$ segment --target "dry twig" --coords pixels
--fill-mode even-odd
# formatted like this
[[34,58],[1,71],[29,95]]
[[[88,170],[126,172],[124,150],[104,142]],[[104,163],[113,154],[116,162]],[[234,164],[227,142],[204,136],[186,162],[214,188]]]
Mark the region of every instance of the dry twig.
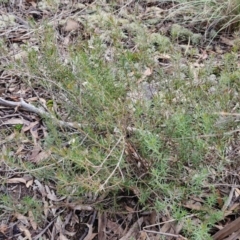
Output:
[[52,119],[57,124],[62,127],[76,128],[81,127],[81,124],[78,123],[66,122],[59,120],[48,112],[47,112],[44,110],[37,108],[31,104],[27,103],[22,99],[24,98],[20,98],[20,102],[15,102],[6,100],[2,98],[0,98],[0,105],[7,106],[5,107],[10,107],[18,109],[19,108],[30,112],[35,113],[43,117],[45,117],[44,116]]

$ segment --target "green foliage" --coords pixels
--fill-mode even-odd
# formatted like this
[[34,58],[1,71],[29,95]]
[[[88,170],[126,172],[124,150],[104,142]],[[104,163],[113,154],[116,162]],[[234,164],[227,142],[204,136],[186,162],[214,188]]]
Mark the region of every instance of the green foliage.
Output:
[[181,26],[182,25],[177,24],[173,24],[171,30],[171,35],[173,39],[173,40],[190,41],[194,44],[199,44],[201,40],[202,37],[201,34],[195,34],[191,31],[186,28]]
[[21,130],[23,126],[22,124],[17,124],[16,123],[15,128],[17,131],[21,131]]
[[[10,196],[5,194],[6,195],[1,194],[0,197],[0,204],[1,208],[0,206],[1,209],[5,209],[9,211],[13,211],[15,210],[15,206],[14,202]],[[2,213],[2,210],[1,211]]]
[[171,43],[169,38],[157,33],[152,33],[150,37],[150,43],[154,45],[157,51],[158,50],[160,52],[168,52],[172,47]]
[[[236,54],[229,53],[223,56],[223,67],[216,66],[212,58],[203,66],[194,67],[192,62],[198,53],[196,49],[186,50],[184,54],[176,45],[177,40],[188,41],[192,44],[199,44],[202,36],[178,24],[174,24],[170,30],[172,39],[158,33],[149,33],[147,28],[132,18],[131,22],[122,27],[123,19],[96,11],[96,15],[92,14],[85,24],[88,38],[75,38],[73,44],[61,51],[57,46],[58,40],[54,28],[48,24],[42,26],[41,33],[35,33],[39,40],[39,51],[31,50],[25,62],[17,62],[15,68],[24,74],[21,67],[26,66],[27,81],[32,88],[39,87],[50,94],[46,102],[49,111],[58,118],[82,125],[71,130],[60,127],[50,118],[42,117],[49,134],[42,140],[43,149],[51,151],[51,158],[37,166],[9,157],[12,147],[11,145],[4,156],[12,167],[16,165],[40,179],[46,181],[55,181],[58,194],[80,198],[88,192],[99,193],[106,190],[114,196],[119,190],[135,191],[138,196],[139,203],[147,209],[152,208],[159,212],[168,213],[177,221],[184,221],[183,232],[191,239],[210,239],[209,232],[211,226],[222,218],[222,212],[216,209],[217,198],[214,189],[209,189],[203,208],[194,212],[202,220],[197,223],[188,218],[189,211],[182,206],[183,202],[206,191],[206,186],[211,185],[211,167],[217,172],[215,177],[219,176],[226,161],[224,150],[230,138],[224,136],[225,131],[231,130],[235,125],[226,124],[223,128],[216,124],[219,117],[217,113],[223,111],[232,112],[233,106],[238,100],[235,93],[230,92],[230,88],[239,89],[239,73]],[[217,1],[194,2],[190,1],[179,1],[183,11],[189,7],[186,17],[205,6],[216,7]],[[42,204],[29,197],[22,199],[19,211],[24,212],[34,209],[36,217]],[[156,94],[147,99],[141,87],[141,83],[156,83]],[[215,9],[211,16],[205,11],[207,22],[221,16],[221,9]],[[1,196],[2,204],[14,209],[13,201],[7,196]],[[131,38],[135,48],[128,48],[124,45],[127,38]],[[21,131],[23,125],[15,125],[16,130]],[[159,65],[162,56],[166,63]],[[234,11],[239,11],[239,6],[234,5]],[[209,157],[212,150],[215,154],[213,158]],[[151,73],[145,74],[147,68],[151,69]],[[184,57],[188,63],[181,63]],[[100,31],[100,35],[96,34],[96,29]],[[190,60],[186,56],[189,52]],[[62,57],[63,52],[67,57]],[[55,112],[56,107],[60,112]]]

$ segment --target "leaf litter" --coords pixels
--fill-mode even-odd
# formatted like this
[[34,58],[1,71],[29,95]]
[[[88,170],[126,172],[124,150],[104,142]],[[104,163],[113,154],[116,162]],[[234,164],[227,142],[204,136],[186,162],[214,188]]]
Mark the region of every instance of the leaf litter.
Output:
[[[33,89],[28,87],[27,83],[21,80],[22,73],[8,71],[5,67],[11,59],[17,60],[24,59],[31,50],[38,53],[37,40],[33,34],[35,30],[27,20],[30,16],[40,27],[43,20],[48,19],[50,24],[63,20],[62,28],[63,36],[59,42],[62,55],[66,56],[65,46],[69,45],[77,37],[88,38],[88,33],[83,31],[84,22],[91,22],[90,28],[97,28],[99,17],[108,19],[107,4],[103,5],[103,9],[99,16],[90,13],[96,10],[95,1],[84,1],[72,5],[73,9],[69,10],[68,1],[60,1],[63,10],[59,10],[58,6],[45,1],[15,1],[11,13],[4,3],[0,20],[0,34],[10,43],[5,53],[2,57],[2,66],[0,80],[0,88],[1,98],[9,102],[0,106],[0,129],[5,132],[6,137],[1,137],[0,143],[5,150],[4,144],[13,145],[13,153],[4,150],[1,159],[1,166],[0,170],[3,181],[3,191],[13,198],[16,204],[27,195],[43,202],[43,217],[41,222],[37,222],[33,211],[27,211],[25,215],[19,213],[16,205],[11,212],[11,218],[1,219],[0,232],[7,239],[21,239],[20,235],[26,239],[38,239],[43,236],[47,239],[68,239],[140,239],[161,239],[156,236],[163,235],[168,239],[185,239],[180,235],[181,229],[181,224],[172,224],[175,220],[170,216],[166,217],[159,214],[152,219],[153,212],[145,213],[140,209],[136,208],[138,201],[130,202],[127,197],[135,197],[138,192],[134,191],[128,196],[127,194],[119,201],[124,205],[125,213],[96,212],[93,203],[85,204],[69,200],[67,196],[56,196],[54,185],[49,186],[32,176],[21,173],[16,173],[4,160],[17,154],[21,160],[33,163],[37,166],[43,161],[51,157],[51,150],[45,150],[40,141],[47,136],[47,131],[39,113],[43,112],[41,105],[32,112],[28,109],[21,108],[21,99],[26,99],[27,102],[37,101],[46,103],[49,98],[49,93],[37,86]],[[181,14],[170,15],[168,10],[177,6],[175,2],[162,3],[155,1],[143,1],[137,4],[133,1],[129,1],[120,6],[118,14],[111,16],[116,22],[124,22],[128,25],[137,6],[139,16],[143,23],[154,32],[163,32],[169,35],[174,33],[172,26],[176,22],[171,20],[177,17],[182,18]],[[239,210],[239,186],[229,191],[229,187],[218,188],[218,201],[219,207],[226,212],[226,218]],[[141,85],[137,92],[129,92],[129,98],[135,102],[136,98],[147,99],[151,98],[156,94],[158,86],[149,84],[148,80],[153,74],[152,67],[146,67],[138,81]],[[215,231],[212,239],[223,239],[231,235],[232,239],[236,239],[239,235],[239,218],[233,221],[228,217],[226,221],[218,224],[219,231]],[[147,173],[148,166],[145,160],[139,155],[135,146],[130,142],[127,151],[129,163],[133,165],[133,174],[141,176]],[[185,29],[184,35],[176,36],[186,54],[198,40],[193,38],[192,30]],[[196,54],[197,59],[195,63],[190,64],[196,85],[200,84],[198,77],[200,69],[204,66],[199,63],[207,59],[210,54],[205,50],[200,54]],[[127,38],[123,37],[122,45],[127,48],[131,48],[139,40],[135,34],[137,26],[129,25]],[[200,210],[206,207],[203,205],[205,196],[197,198],[193,196],[183,205],[186,209]],[[155,57],[159,65],[166,66],[165,71],[171,73],[175,70],[171,68],[171,56],[161,52]],[[234,44],[232,39],[221,36],[219,47],[215,53],[221,53],[228,50]],[[239,142],[236,138],[229,145],[228,155],[230,159],[239,158]],[[105,55],[106,61],[111,61],[114,57],[114,50],[109,48]],[[228,181],[232,174],[226,171],[222,184]],[[19,138],[21,145],[15,146],[13,141]],[[200,220],[190,215],[197,226]],[[22,50],[22,44],[28,45],[28,50]],[[186,37],[190,37],[190,44],[186,44]],[[102,37],[107,42],[107,36],[102,33]],[[227,202],[223,203],[223,199],[228,196]],[[12,129],[20,128],[19,132]],[[153,95],[149,93],[152,87]],[[74,123],[67,126],[74,127]],[[83,15],[80,18],[78,12]],[[4,214],[7,210],[3,208]],[[159,225],[163,225],[159,230]],[[157,46],[157,40],[154,40]]]

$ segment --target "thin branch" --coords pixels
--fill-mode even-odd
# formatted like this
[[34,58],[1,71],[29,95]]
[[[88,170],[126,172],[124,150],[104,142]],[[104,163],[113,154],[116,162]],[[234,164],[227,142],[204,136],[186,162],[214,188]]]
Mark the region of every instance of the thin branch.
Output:
[[104,190],[104,186],[107,184],[110,179],[114,174],[119,167],[122,160],[125,149],[124,146],[120,157],[116,166],[112,172],[102,185],[100,186],[99,191],[100,191]]
[[[57,119],[56,117],[42,109],[40,109],[31,104],[27,103],[21,98],[20,97],[20,102],[15,102],[6,100],[0,97],[0,105],[8,107],[12,107],[17,109],[19,108],[30,112],[35,113],[43,117],[47,117],[55,121],[53,122],[55,123],[61,127],[65,127],[77,129],[82,127],[82,125],[78,123],[74,122],[67,122]],[[202,138],[206,138],[213,137],[230,135],[237,132],[240,132],[240,128],[225,132],[224,133],[200,135],[192,137],[188,137],[176,138],[174,139],[185,139]],[[133,132],[141,132],[146,134],[150,134],[150,131],[138,129],[133,127],[128,126],[126,131]],[[222,114],[226,115],[226,113],[219,113]],[[237,115],[239,114],[235,114],[233,115]]]
[[66,122],[59,120],[54,116],[44,110],[37,108],[33,105],[25,102],[22,97],[21,99],[20,97],[20,102],[15,102],[6,100],[2,98],[0,98],[0,105],[2,105],[8,107],[19,108],[25,110],[29,112],[35,113],[40,116],[45,117],[51,118],[54,122],[60,126],[65,127],[76,128],[81,127],[81,124],[77,123],[70,122]]
[[49,223],[40,233],[33,237],[33,240],[36,240],[41,238],[41,237],[49,228],[54,222],[58,216],[61,216],[59,215],[65,211],[63,210],[59,213],[58,214],[58,215],[54,217],[54,219],[50,222]]

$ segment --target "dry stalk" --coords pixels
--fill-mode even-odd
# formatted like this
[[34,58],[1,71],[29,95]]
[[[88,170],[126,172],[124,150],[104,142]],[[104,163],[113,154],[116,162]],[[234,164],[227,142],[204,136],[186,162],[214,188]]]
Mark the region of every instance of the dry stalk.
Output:
[[81,127],[81,124],[77,123],[70,122],[66,122],[61,120],[59,120],[51,114],[42,109],[37,108],[33,105],[25,102],[22,97],[21,99],[20,97],[20,102],[15,102],[6,100],[2,98],[0,98],[0,105],[4,105],[3,106],[15,108],[16,110],[19,108],[29,112],[35,113],[43,117],[47,117],[51,119],[58,125],[62,127],[74,128],[78,128]]

